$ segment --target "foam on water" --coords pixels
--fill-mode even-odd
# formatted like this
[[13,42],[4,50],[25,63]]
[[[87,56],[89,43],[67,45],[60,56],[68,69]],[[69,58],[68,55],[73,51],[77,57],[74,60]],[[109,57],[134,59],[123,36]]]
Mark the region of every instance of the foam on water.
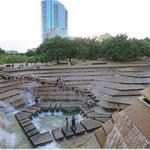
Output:
[[4,141],[6,144],[8,148],[14,148],[16,144],[18,144],[21,138],[18,134],[14,133],[10,133],[2,129],[0,129],[0,141]]
[[4,111],[7,115],[13,115],[17,113],[18,111],[12,106],[8,103],[6,102],[1,102],[0,100],[0,106],[3,107]]

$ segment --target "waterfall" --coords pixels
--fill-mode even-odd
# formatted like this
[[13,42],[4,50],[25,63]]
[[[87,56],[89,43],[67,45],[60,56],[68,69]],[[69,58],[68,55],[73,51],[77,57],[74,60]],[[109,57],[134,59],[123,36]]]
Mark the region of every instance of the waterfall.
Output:
[[132,122],[124,112],[121,112],[119,118],[114,124],[114,126],[110,134],[108,135],[105,146],[107,148],[133,148],[135,149],[146,148],[147,145],[150,144],[150,143],[143,135],[138,129]]
[[37,83],[36,81],[29,83],[26,85],[25,86],[27,87],[25,87],[23,95],[25,96],[22,96],[26,99],[25,100],[26,105],[30,106],[34,104],[35,102],[33,99],[33,93],[36,91],[33,91],[33,87],[38,84]]
[[0,108],[1,106],[4,110],[4,112],[8,115],[12,115],[18,112],[15,108],[8,103],[6,102],[1,102],[0,100]]

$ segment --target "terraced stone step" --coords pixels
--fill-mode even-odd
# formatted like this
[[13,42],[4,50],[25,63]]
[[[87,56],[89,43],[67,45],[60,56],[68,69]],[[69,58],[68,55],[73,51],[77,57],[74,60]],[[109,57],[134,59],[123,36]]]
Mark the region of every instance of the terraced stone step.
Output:
[[40,133],[39,130],[35,129],[27,133],[27,136],[30,137]]
[[37,128],[35,126],[33,123],[29,125],[24,127],[24,129],[25,133],[29,132]]
[[28,121],[20,124],[22,125],[20,126],[24,127],[28,126],[32,124],[32,121]]
[[52,130],[52,135],[53,135],[55,140],[57,141],[61,141],[65,138],[64,137],[60,128],[59,128]]
[[103,123],[109,120],[111,118],[95,118],[93,119],[99,121]]
[[9,103],[13,103],[20,100],[24,100],[23,99],[21,95],[14,95],[16,96],[9,97],[5,99],[2,99],[5,101]]
[[85,119],[87,120],[83,120],[80,122],[81,124],[86,130],[88,132],[92,131],[102,126],[102,125],[103,124],[98,121],[91,119]]
[[37,112],[41,112],[41,107],[36,106],[32,106],[27,108],[32,109],[39,111]]
[[19,94],[19,91],[15,90],[11,90],[0,94],[0,99],[3,100],[1,99],[6,99],[6,98],[14,96]]
[[19,112],[16,114],[15,115],[18,121],[23,121],[24,120],[32,117],[32,114],[31,113],[23,112]]
[[84,127],[79,123],[76,123],[76,130],[75,130],[71,127],[72,130],[75,135],[81,135],[82,134],[83,135],[86,131]]
[[25,119],[24,119],[18,122],[22,123],[26,123],[24,122],[32,121],[28,118],[27,118]]
[[20,101],[16,101],[10,104],[14,107],[17,108],[26,104],[25,103],[23,100],[18,100]]
[[50,109],[51,105],[50,103],[46,103],[38,105],[40,106],[41,110],[45,112],[46,111],[47,113]]
[[38,110],[30,108],[26,108],[21,111],[26,112],[28,112],[32,114],[33,115],[37,115],[38,111]]
[[45,132],[47,133],[40,133],[35,135],[30,138],[32,145],[35,147],[44,145],[53,141],[52,137],[49,132]]
[[69,128],[67,131],[66,127],[62,127],[61,129],[63,134],[64,134],[65,138],[70,138],[74,135],[71,129]]
[[111,116],[111,114],[107,114],[95,112],[91,112],[86,114],[88,118],[110,118]]

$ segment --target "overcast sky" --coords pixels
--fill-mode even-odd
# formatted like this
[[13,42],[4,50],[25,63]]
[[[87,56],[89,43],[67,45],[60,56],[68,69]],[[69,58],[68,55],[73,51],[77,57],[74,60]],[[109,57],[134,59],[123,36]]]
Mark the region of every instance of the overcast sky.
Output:
[[[69,36],[83,36],[81,37],[99,35],[107,33],[114,35],[121,33],[125,33],[132,37],[142,38],[146,37],[150,37],[150,0],[58,0],[65,5],[68,10],[69,16],[68,24],[69,30]],[[0,47],[6,50],[17,50],[24,53],[28,49],[37,47],[42,41],[41,36],[42,32],[41,27],[41,11],[40,0],[0,0]]]

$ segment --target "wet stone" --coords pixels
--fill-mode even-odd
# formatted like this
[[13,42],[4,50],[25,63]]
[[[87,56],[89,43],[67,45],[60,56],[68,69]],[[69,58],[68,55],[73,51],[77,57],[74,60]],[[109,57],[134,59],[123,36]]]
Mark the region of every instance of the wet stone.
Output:
[[102,126],[102,123],[98,121],[91,119],[85,119],[87,120],[82,120],[81,123],[86,130],[88,132],[92,131]]
[[35,125],[33,124],[31,124],[29,125],[25,127],[24,126],[24,130],[26,133],[34,129],[36,129]]
[[35,135],[30,138],[31,141],[34,147],[40,146],[44,145],[53,141],[51,136],[49,132],[45,132],[47,133],[40,133]]
[[20,112],[15,115],[18,121],[19,120],[20,121],[25,119],[33,117],[32,116],[32,114],[27,112]]
[[29,137],[33,136],[37,134],[39,134],[39,130],[35,129],[27,133],[28,138]]
[[79,123],[77,123],[76,126],[76,130],[75,130],[71,127],[72,130],[75,135],[80,135],[85,133],[86,131],[84,127]]
[[74,135],[71,129],[70,128],[67,130],[66,131],[66,127],[63,127],[61,128],[62,132],[66,138],[70,138]]
[[65,138],[64,137],[60,129],[61,128],[57,128],[57,129],[52,130],[52,135],[53,135],[55,140],[57,141],[61,141]]
[[32,121],[28,121],[24,123],[21,123],[21,126],[24,127],[25,127],[32,124]]

